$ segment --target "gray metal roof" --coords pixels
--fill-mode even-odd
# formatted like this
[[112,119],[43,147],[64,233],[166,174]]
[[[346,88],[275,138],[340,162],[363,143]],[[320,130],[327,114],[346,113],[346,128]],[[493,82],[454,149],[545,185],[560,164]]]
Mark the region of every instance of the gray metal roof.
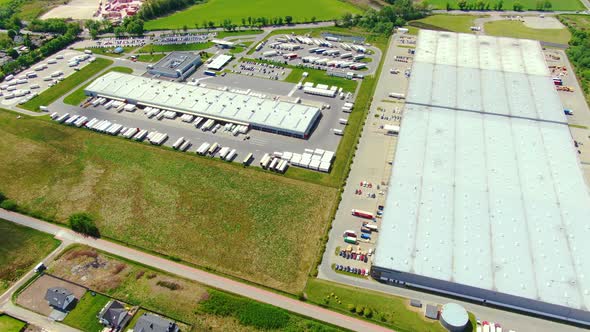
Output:
[[149,71],[155,71],[166,74],[169,76],[173,76],[177,74],[177,73],[181,74],[185,72],[192,67],[195,62],[200,62],[200,56],[196,54],[189,52],[171,52],[155,64],[154,64],[152,69]]
[[587,255],[590,251],[590,199],[560,100],[551,80],[539,43],[533,41],[422,30],[419,36],[409,89],[375,259],[377,266],[584,310],[590,308],[590,263]]
[[302,136],[308,133],[320,113],[319,108],[289,102],[279,101],[213,89],[137,76],[115,72],[110,72],[92,82],[85,90],[104,96],[136,101],[140,103],[162,108],[200,115],[206,117],[213,117],[231,122],[251,124],[271,130],[280,131]]
[[70,291],[62,287],[54,287],[52,288],[48,288],[46,292],[45,299],[51,306],[59,308],[65,309],[65,305],[70,302],[67,302],[68,297],[72,296],[74,294]]

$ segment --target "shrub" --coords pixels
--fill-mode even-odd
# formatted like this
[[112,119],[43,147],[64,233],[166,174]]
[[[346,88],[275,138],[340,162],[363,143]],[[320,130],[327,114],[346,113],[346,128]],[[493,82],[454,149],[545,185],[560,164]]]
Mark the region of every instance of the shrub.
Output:
[[8,199],[4,199],[0,204],[0,208],[11,211],[17,211],[18,209],[18,205],[13,201]]
[[120,272],[126,268],[126,265],[123,263],[119,263],[115,265],[115,269],[112,271],[112,275],[116,275],[120,273]]
[[145,270],[143,270],[139,271],[136,275],[136,280],[138,280],[142,278],[145,273]]
[[152,279],[156,277],[157,275],[154,273],[150,273],[147,277],[148,279]]
[[1,191],[0,194],[0,203],[6,200],[7,198]]
[[96,237],[99,237],[100,235],[99,231],[95,224],[93,218],[89,214],[85,213],[73,213],[69,218],[69,224],[72,229],[77,232]]
[[348,305],[347,306],[348,310],[353,313],[356,311],[356,308],[354,304],[350,304]]
[[369,308],[365,308],[363,314],[366,318],[371,318],[373,314],[372,310]]
[[360,305],[356,306],[356,310],[355,308],[357,314],[362,315],[364,311],[364,307]]

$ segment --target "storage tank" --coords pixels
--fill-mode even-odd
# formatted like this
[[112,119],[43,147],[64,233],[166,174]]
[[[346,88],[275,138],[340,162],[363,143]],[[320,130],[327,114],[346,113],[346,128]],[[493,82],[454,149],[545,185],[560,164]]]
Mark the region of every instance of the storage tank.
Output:
[[469,323],[469,319],[467,311],[461,306],[457,304],[453,303],[448,303],[442,306],[440,319],[442,325],[450,331],[455,332],[465,331],[467,326]]

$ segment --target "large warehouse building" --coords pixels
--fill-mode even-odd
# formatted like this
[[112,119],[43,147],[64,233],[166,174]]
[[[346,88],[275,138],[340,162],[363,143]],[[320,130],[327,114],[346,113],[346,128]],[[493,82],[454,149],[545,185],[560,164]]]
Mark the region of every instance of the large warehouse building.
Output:
[[590,199],[560,100],[554,87],[539,43],[534,41],[421,30],[418,40],[409,89],[372,272],[373,277],[387,283],[402,283],[411,286],[590,326]]
[[321,114],[319,108],[294,103],[265,99],[248,95],[172,82],[165,81],[114,72],[110,72],[92,82],[85,90],[86,95],[106,97],[112,99],[123,100],[129,103],[169,110],[201,116],[219,121],[247,125],[255,129],[301,138],[307,138],[313,129]]

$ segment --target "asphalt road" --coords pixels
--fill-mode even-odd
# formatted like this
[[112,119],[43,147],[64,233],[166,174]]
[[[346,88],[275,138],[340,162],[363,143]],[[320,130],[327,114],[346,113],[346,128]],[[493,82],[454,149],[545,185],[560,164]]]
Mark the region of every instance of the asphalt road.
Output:
[[133,249],[101,239],[96,239],[83,236],[63,227],[9,211],[0,209],[0,218],[48,233],[65,242],[82,244],[149,266],[210,286],[282,308],[286,310],[355,331],[390,331],[388,329],[303,302],[230,279],[206,272]]

